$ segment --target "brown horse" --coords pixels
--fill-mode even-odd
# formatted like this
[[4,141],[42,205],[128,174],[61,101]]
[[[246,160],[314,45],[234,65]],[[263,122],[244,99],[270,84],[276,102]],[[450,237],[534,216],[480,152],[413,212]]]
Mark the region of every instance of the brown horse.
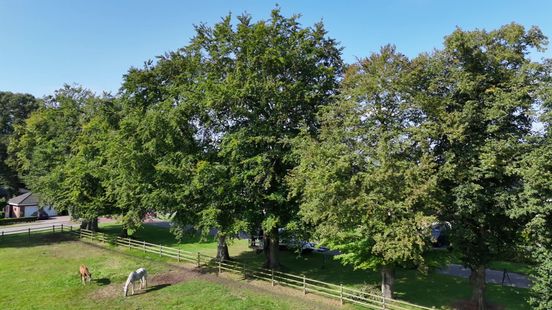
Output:
[[92,276],[88,269],[89,268],[85,265],[81,265],[79,269],[80,276],[82,281],[83,285],[85,285],[85,281],[87,281],[90,283]]

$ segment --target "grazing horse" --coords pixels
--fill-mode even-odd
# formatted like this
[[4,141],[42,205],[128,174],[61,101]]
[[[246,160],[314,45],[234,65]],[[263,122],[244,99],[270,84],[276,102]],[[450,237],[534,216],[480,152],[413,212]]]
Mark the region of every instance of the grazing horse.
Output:
[[140,282],[140,289],[145,288],[147,288],[147,273],[146,269],[142,268],[137,269],[137,270],[130,273],[124,286],[124,296],[126,297],[128,292],[128,288],[130,284],[131,286],[131,295],[135,294],[134,293],[134,282],[139,280]]
[[87,266],[85,265],[80,265],[79,271],[82,283],[83,283],[84,286],[86,281],[87,281],[90,283],[92,276]]

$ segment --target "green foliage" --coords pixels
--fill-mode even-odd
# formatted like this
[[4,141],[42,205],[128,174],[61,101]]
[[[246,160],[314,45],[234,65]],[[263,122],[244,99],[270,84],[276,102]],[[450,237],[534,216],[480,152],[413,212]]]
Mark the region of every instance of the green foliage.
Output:
[[542,64],[531,60],[527,55],[531,48],[541,50],[546,43],[546,39],[538,28],[525,29],[518,24],[510,24],[489,32],[481,30],[465,31],[458,29],[446,38],[444,49],[429,55],[422,55],[415,60],[419,66],[419,80],[423,82],[416,98],[427,106],[426,112],[435,133],[434,152],[440,163],[439,184],[442,190],[445,207],[441,211],[441,217],[452,223],[452,241],[455,248],[459,250],[462,263],[474,270],[487,265],[494,257],[510,249],[519,239],[519,232],[523,223],[509,217],[509,212],[516,207],[518,194],[523,190],[522,178],[517,168],[528,147],[525,143],[530,135],[532,108],[540,99],[540,90],[546,80]]
[[284,18],[278,10],[273,10],[270,20],[253,23],[248,15],[237,16],[237,25],[232,25],[232,18],[228,16],[212,27],[200,25],[188,46],[160,57],[156,63],[149,62],[141,69],[131,69],[125,77],[121,102],[125,113],[118,136],[123,146],[113,150],[109,157],[114,159],[112,193],[122,209],[159,210],[175,213],[174,220],[182,230],[187,223],[205,230],[215,227],[223,234],[230,235],[246,227],[259,226],[263,218],[279,217],[283,225],[296,214],[296,204],[288,199],[288,190],[283,178],[295,163],[289,155],[290,147],[286,140],[297,135],[301,124],[316,127],[315,114],[319,106],[327,104],[335,91],[342,68],[339,50],[335,41],[328,38],[322,24],[301,28],[296,17]]
[[252,228],[261,225],[274,229],[279,225],[283,226],[296,215],[297,203],[289,197],[285,176],[297,163],[290,155],[289,139],[298,135],[301,124],[305,124],[313,131],[317,126],[315,115],[319,107],[328,104],[335,92],[342,67],[339,48],[334,40],[328,38],[322,24],[317,24],[313,27],[300,28],[297,15],[290,18],[283,17],[278,10],[274,10],[269,20],[252,23],[249,15],[238,16],[238,25],[233,26],[229,16],[211,28],[204,26],[199,27],[190,47],[196,55],[203,55],[202,62],[206,77],[200,85],[205,91],[205,108],[211,116],[210,121],[218,138],[213,144],[215,156],[211,159],[226,167],[229,177],[229,188],[233,188],[233,207],[245,208],[242,212]]
[[535,137],[529,141],[530,152],[525,155],[520,166],[519,171],[523,177],[524,186],[520,201],[514,209],[510,211],[510,215],[516,220],[525,223],[523,234],[528,250],[533,256],[534,261],[538,263],[535,273],[535,282],[532,288],[531,304],[536,309],[550,309],[552,305],[552,183],[552,130],[551,126],[552,104],[552,62],[548,59],[539,72],[542,77],[537,90],[539,108],[541,112],[540,119],[544,128],[544,135]]
[[[17,193],[17,188],[22,185],[21,181],[18,176],[17,171],[8,166],[8,148],[9,140],[14,131],[15,127],[21,124],[39,105],[39,101],[29,94],[17,94],[9,92],[0,92],[0,196],[4,195],[8,196]],[[1,207],[5,203],[0,203]]]
[[[548,42],[539,29],[510,24],[493,31],[458,29],[445,38],[443,49],[409,59],[389,46],[347,68],[346,75],[337,42],[327,36],[323,24],[301,27],[298,16],[284,17],[277,8],[267,20],[254,21],[250,15],[239,15],[235,24],[229,15],[213,26],[199,25],[189,45],[127,72],[118,97],[99,97],[84,89],[66,86],[41,102],[28,95],[0,93],[0,186],[11,192],[20,185],[16,170],[31,189],[59,210],[69,209],[74,216],[89,220],[105,214],[119,214],[125,229],[132,234],[141,226],[145,212],[167,213],[176,225],[172,227],[180,238],[189,224],[206,233],[216,227],[221,237],[232,238],[237,231],[263,228],[274,250],[278,243],[278,227],[305,240],[313,233],[322,242],[341,252],[340,261],[360,269],[392,269],[398,266],[426,268],[430,224],[438,219],[452,222],[451,239],[462,263],[475,271],[522,247],[533,254],[537,269],[532,302],[535,307],[550,308],[550,266],[552,247],[552,61],[534,62],[528,55],[532,50],[542,51]],[[544,133],[531,133],[535,112],[539,112]],[[473,283],[483,288],[482,277]],[[6,167],[7,152],[12,154]]]
[[100,215],[108,213],[109,203],[105,198],[102,180],[102,158],[99,152],[107,127],[103,118],[109,113],[109,100],[96,97],[89,91],[79,87],[66,86],[47,99],[44,104],[26,120],[24,124],[18,126],[11,140],[10,151],[13,155],[12,165],[22,174],[27,185],[34,191],[40,193],[42,202],[51,203],[58,211],[69,210],[75,218],[93,219]]
[[431,215],[437,203],[432,197],[437,182],[433,174],[437,165],[427,156],[429,145],[422,139],[423,134],[418,128],[424,124],[420,116],[420,108],[412,105],[411,80],[412,66],[409,60],[390,46],[348,68],[339,102],[324,109],[320,119],[322,125],[319,136],[314,137],[305,132],[296,142],[296,154],[300,159],[300,164],[293,172],[290,181],[301,201],[301,214],[304,220],[316,226],[318,235],[323,242],[342,252],[339,258],[345,263],[361,269],[376,269],[386,266],[424,265],[423,255],[428,245],[430,225],[434,219]]
[[552,308],[552,250],[548,249],[537,249],[533,254],[538,264],[538,265],[535,271],[535,279],[531,288],[532,295],[530,299],[530,303],[534,309],[543,310]]

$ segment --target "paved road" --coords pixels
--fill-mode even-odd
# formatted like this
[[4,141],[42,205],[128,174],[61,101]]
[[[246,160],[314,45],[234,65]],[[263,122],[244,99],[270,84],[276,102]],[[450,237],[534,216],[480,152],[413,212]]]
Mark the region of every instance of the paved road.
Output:
[[[80,222],[75,221],[71,221],[70,216],[58,216],[43,220],[39,220],[32,222],[0,226],[0,234],[3,232],[8,235],[11,232],[22,230],[26,230],[29,228],[33,229],[44,228],[49,228],[53,225],[59,226],[57,225],[72,226],[79,226]],[[107,218],[99,218],[99,222],[102,223],[114,221],[114,220]]]
[[[524,288],[529,288],[531,285],[531,281],[526,275],[512,272],[507,272],[507,276],[505,278],[504,275],[504,271],[494,270],[490,269],[486,269],[486,282],[489,283],[501,284],[504,277],[504,281],[504,285],[515,287]],[[455,264],[451,264],[445,268],[438,270],[439,273],[448,275],[457,276],[465,278],[469,278],[470,273],[470,269],[466,268],[461,265]]]
[[63,224],[64,226],[75,225],[79,223],[71,221],[70,216],[57,216],[44,220],[40,220],[32,222],[26,223],[16,224],[10,225],[0,226],[0,234],[2,231],[7,234],[14,231],[25,230],[29,228],[33,229],[50,227],[53,225],[59,225]]

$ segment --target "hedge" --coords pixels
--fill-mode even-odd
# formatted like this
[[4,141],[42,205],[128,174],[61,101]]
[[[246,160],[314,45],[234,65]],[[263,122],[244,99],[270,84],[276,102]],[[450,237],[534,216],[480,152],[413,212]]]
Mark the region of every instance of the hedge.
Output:
[[1,218],[0,221],[0,225],[6,225],[16,223],[28,222],[32,222],[37,220],[39,219],[35,216],[36,217],[31,217],[13,218]]

